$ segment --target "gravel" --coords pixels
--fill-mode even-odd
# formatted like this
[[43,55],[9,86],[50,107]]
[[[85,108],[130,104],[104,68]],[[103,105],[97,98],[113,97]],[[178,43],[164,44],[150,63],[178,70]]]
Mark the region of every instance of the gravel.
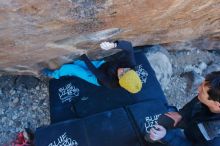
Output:
[[[45,125],[49,125],[50,121],[49,112],[49,98],[47,85],[43,82],[39,81],[38,84],[31,88],[30,87],[25,87],[23,83],[17,84],[17,79],[20,80],[20,76],[2,76],[0,79],[1,80],[0,87],[0,141],[0,145],[7,144],[12,141],[16,137],[16,133],[21,131],[25,128],[30,128],[34,131],[37,127]],[[31,78],[23,76],[24,79]]]

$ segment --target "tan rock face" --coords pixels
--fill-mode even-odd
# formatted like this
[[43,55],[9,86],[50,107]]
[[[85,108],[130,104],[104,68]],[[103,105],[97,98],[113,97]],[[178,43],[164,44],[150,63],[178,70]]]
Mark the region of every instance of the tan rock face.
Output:
[[87,52],[93,57],[97,58],[102,56],[109,55],[109,53],[101,52],[98,47],[98,43],[104,40],[109,40],[124,39],[132,41],[134,45],[139,45],[159,43],[168,43],[194,39],[202,36],[211,35],[216,38],[220,37],[220,0],[0,0],[0,70],[12,73],[21,74],[36,74],[39,69],[48,66],[52,68],[58,67],[61,64],[69,61],[80,54]]

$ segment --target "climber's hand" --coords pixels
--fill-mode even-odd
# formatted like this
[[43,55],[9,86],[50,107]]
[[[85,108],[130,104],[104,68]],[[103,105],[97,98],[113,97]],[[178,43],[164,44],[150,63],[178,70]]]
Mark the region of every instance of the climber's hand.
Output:
[[102,42],[100,45],[100,47],[104,50],[109,50],[116,47],[118,45],[116,43],[110,42]]
[[157,141],[163,138],[163,136],[164,138],[166,134],[166,130],[163,126],[157,125],[154,126],[154,127],[150,129],[150,139],[154,141]]

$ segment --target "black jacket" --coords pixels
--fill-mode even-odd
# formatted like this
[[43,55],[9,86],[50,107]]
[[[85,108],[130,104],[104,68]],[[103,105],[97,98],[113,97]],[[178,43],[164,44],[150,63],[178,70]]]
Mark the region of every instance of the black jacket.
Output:
[[133,48],[131,42],[125,41],[117,41],[114,43],[117,43],[117,47],[116,48],[122,49],[122,51],[119,58],[115,58],[115,60],[109,61],[108,61],[103,64],[98,68],[95,68],[91,62],[86,55],[82,55],[81,58],[86,64],[90,70],[91,70],[98,80],[100,84],[105,86],[109,88],[115,88],[119,87],[119,83],[117,73],[117,69],[120,68],[130,68],[134,69],[136,65]]
[[[182,118],[182,119],[178,126],[179,126],[184,129],[184,132],[188,139],[189,139],[194,142],[210,140],[216,137],[220,136],[220,114],[212,113],[207,106],[201,103],[198,99],[198,97],[195,97],[195,98],[185,105],[179,112],[181,114]],[[203,132],[200,131],[202,130]],[[201,127],[202,125],[202,129]]]
[[[219,146],[220,144],[220,114],[216,114],[211,112],[208,108],[208,107],[203,104],[199,101],[197,97],[195,97],[180,110],[179,112],[182,117],[182,120],[178,123],[177,127],[184,129],[185,138],[178,134],[179,131],[172,130],[168,130],[166,136],[161,140],[164,142],[168,145],[171,146]],[[202,126],[204,128],[201,128],[201,124]]]

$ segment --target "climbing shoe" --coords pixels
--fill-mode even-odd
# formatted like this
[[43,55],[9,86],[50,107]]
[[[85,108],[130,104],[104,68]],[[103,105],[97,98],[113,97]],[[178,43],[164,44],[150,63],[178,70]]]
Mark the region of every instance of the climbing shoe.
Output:
[[26,129],[26,127],[23,131],[18,133],[16,138],[17,139],[10,144],[13,146],[34,146],[33,139],[34,141],[34,136],[33,132],[29,129]]

